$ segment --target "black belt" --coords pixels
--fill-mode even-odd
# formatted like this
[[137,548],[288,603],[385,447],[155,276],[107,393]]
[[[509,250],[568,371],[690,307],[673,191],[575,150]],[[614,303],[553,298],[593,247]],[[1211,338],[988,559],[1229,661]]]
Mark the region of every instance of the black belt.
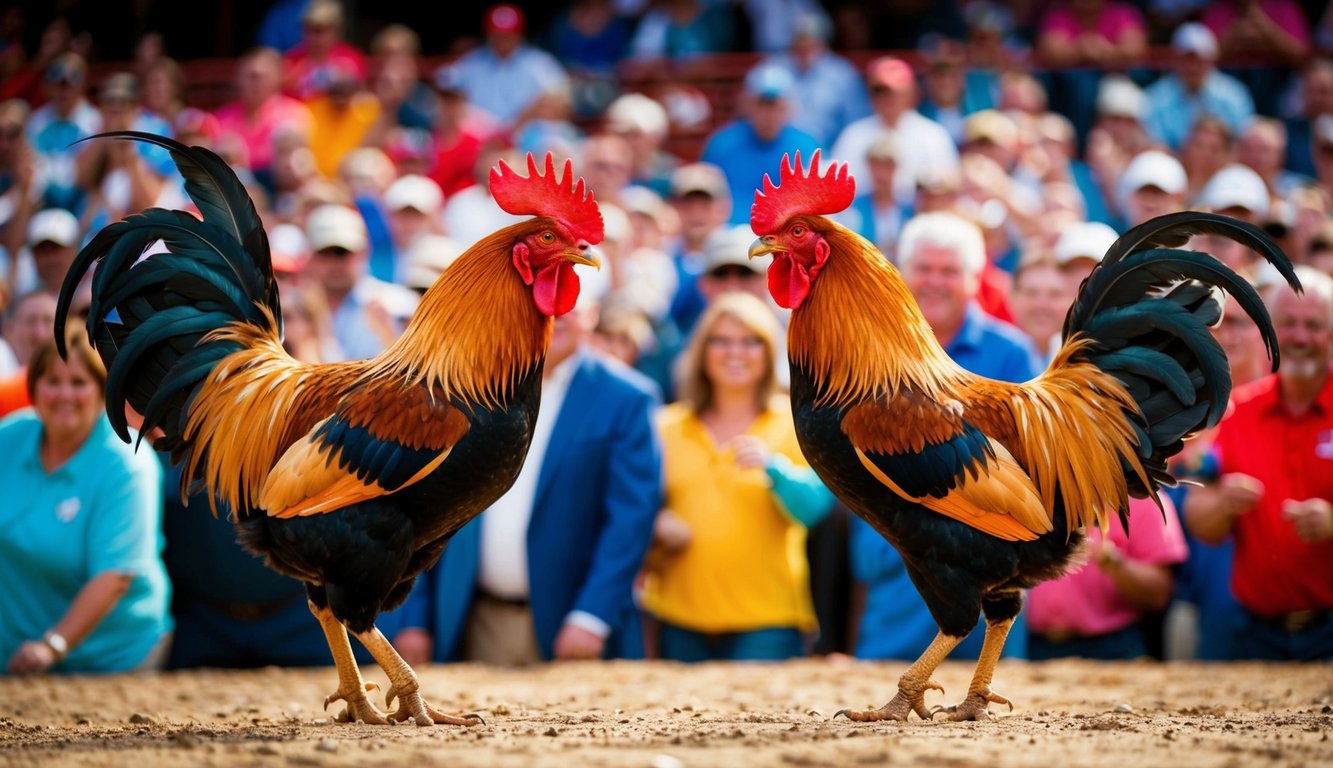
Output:
[[509,597],[496,595],[479,589],[477,593],[477,598],[491,603],[513,607],[526,608],[530,607],[530,599],[526,597]]
[[1333,614],[1329,609],[1317,609],[1315,610],[1304,610],[1285,613],[1272,616],[1263,616],[1250,612],[1251,617],[1258,623],[1290,633],[1298,633],[1325,624]]
[[304,590],[277,600],[262,602],[240,602],[222,601],[195,595],[183,597],[187,601],[196,601],[212,610],[238,621],[255,622],[277,614],[305,596]]

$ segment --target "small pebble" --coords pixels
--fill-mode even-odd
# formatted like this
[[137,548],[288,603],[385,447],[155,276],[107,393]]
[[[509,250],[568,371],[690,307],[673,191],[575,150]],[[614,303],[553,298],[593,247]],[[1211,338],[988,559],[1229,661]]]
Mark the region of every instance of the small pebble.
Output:
[[1113,711],[1116,713],[1133,713],[1134,711],[1133,707],[1126,703],[1121,703],[1116,706]]
[[136,712],[131,715],[128,722],[132,724],[153,724],[155,721],[149,716]]
[[315,747],[316,751],[332,753],[337,751],[338,745],[336,741],[329,739],[323,739]]

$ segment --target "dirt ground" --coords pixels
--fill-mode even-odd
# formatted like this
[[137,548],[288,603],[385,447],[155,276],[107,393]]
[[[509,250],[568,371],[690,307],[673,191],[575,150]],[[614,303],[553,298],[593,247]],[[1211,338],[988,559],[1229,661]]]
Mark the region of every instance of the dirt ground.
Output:
[[[1047,766],[1333,766],[1333,665],[1212,665],[1003,661],[994,688],[1014,701],[1014,712],[992,705],[998,716],[986,723],[925,722],[860,724],[830,717],[841,707],[875,707],[889,700],[902,665],[838,659],[766,664],[684,666],[660,662],[575,663],[516,670],[471,665],[429,666],[420,670],[425,698],[441,710],[480,713],[487,723],[470,728],[336,724],[321,703],[337,684],[334,669],[184,672],[134,676],[0,680],[0,766],[350,766],[642,766],[649,768],[708,766],[844,766],[848,765]],[[948,662],[936,676],[950,696],[928,693],[927,704],[956,702],[967,688],[971,665]],[[370,667],[366,677],[388,687],[380,670]]]

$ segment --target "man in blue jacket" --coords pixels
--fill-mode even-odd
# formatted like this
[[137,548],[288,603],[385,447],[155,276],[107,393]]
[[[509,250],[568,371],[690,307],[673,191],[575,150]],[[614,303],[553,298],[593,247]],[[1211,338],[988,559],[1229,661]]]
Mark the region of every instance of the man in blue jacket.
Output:
[[380,625],[408,662],[464,660],[513,665],[556,659],[639,658],[644,654],[641,621],[632,597],[632,585],[652,537],[654,520],[661,503],[661,452],[651,417],[661,397],[653,383],[639,373],[590,351],[585,343],[597,321],[596,302],[582,297],[578,308],[557,320],[544,371],[542,402],[530,452],[518,478],[506,495],[453,536],[438,564],[421,577],[404,607],[381,617]]

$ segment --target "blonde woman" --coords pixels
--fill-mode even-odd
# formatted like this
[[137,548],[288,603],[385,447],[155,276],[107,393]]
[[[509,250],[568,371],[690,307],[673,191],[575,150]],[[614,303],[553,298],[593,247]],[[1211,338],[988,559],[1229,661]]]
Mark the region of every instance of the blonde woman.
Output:
[[804,460],[797,444],[789,401],[778,390],[775,369],[779,324],[770,307],[750,294],[728,293],[715,298],[701,318],[678,364],[679,401],[662,409],[657,420],[664,449],[665,503],[644,583],[644,605],[660,624],[660,656],[679,661],[783,659],[804,654],[806,635],[815,629],[805,550],[806,529],[827,514],[833,498]]

